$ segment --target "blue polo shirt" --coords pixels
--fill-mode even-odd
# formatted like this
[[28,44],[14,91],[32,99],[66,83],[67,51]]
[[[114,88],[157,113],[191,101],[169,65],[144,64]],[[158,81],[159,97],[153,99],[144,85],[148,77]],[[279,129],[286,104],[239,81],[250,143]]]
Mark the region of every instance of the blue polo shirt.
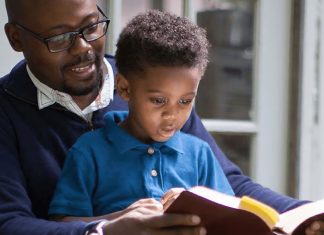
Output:
[[212,151],[207,143],[193,136],[179,131],[166,142],[154,142],[150,144],[143,143],[135,138],[119,127],[118,123],[126,118],[128,112],[109,112],[105,118],[105,127],[82,135],[69,151],[68,155],[49,210],[49,215],[92,216],[96,216],[114,212],[124,209],[137,200],[145,198],[151,198],[160,199],[163,194],[171,188],[178,187],[188,188],[198,185],[203,185],[222,192],[233,195],[233,191]]

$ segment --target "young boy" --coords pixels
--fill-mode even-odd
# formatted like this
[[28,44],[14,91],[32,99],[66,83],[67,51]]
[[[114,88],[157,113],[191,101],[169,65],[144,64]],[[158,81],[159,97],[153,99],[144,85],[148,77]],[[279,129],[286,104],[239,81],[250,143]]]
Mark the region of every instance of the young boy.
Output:
[[209,44],[206,38],[205,31],[185,18],[154,10],[151,10],[134,18],[123,30],[117,43],[116,64],[118,69],[117,80],[117,90],[119,94],[129,105],[129,113],[123,112],[112,112],[107,114],[105,127],[82,136],[70,150],[64,166],[63,171],[50,207],[49,214],[55,216],[92,217],[117,212],[117,214],[129,207],[147,204],[139,199],[152,198],[159,200],[171,188],[183,188],[187,189],[193,186],[202,185],[229,194],[234,194],[221,168],[208,144],[197,138],[179,131],[188,118],[193,106],[199,83],[207,65]]

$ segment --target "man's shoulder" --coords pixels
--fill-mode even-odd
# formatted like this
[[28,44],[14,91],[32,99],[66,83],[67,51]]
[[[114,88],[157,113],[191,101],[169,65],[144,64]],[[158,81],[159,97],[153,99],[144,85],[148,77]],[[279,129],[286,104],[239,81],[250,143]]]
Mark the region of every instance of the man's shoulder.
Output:
[[26,61],[24,60],[22,60],[16,64],[11,70],[9,73],[1,77],[0,78],[0,86],[1,90],[6,90],[13,91],[16,89],[26,89],[25,85],[26,81],[29,82],[28,78],[28,74],[26,68]]
[[105,56],[105,58],[109,63],[112,67],[114,73],[115,75],[117,70],[116,66],[115,57],[109,54],[105,54],[104,58]]
[[26,65],[26,61],[22,60],[14,66],[10,72],[6,75],[0,78],[0,87],[2,99],[5,97],[21,101],[25,101],[31,104],[37,104],[37,96],[36,89],[28,75]]
[[1,77],[0,78],[0,84],[2,85],[7,82],[8,82],[8,80],[15,76],[17,76],[17,74],[27,74],[26,69],[26,62],[25,60],[21,60],[5,75]]
[[110,60],[115,61],[115,57],[114,56],[109,54],[105,54],[104,57],[108,60]]

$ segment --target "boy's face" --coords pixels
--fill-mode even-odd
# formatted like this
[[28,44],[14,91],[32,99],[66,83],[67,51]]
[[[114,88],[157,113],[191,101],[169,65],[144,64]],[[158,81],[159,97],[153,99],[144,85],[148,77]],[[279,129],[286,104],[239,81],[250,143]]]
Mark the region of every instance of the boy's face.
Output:
[[128,76],[127,80],[122,78],[127,85],[128,91],[126,98],[122,95],[129,103],[129,117],[123,125],[130,133],[142,141],[148,143],[153,140],[160,142],[167,141],[178,130],[182,127],[188,118],[192,109],[201,77],[201,71],[197,68],[175,67],[148,67],[145,72],[138,75],[133,74]]

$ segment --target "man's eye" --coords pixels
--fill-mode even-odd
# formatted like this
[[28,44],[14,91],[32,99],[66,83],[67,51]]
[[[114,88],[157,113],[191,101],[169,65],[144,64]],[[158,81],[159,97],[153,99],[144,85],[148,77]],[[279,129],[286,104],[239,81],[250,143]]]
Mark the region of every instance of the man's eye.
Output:
[[166,99],[161,97],[156,97],[158,98],[151,98],[151,101],[153,104],[160,105],[164,104],[168,101]]
[[180,99],[179,102],[179,104],[184,105],[188,105],[192,103],[193,99]]
[[90,34],[96,32],[98,30],[99,26],[100,25],[97,24],[93,25],[87,28],[85,31],[86,34]]
[[67,41],[69,41],[71,37],[72,36],[68,33],[59,35],[49,38],[49,41],[52,43],[59,43]]

